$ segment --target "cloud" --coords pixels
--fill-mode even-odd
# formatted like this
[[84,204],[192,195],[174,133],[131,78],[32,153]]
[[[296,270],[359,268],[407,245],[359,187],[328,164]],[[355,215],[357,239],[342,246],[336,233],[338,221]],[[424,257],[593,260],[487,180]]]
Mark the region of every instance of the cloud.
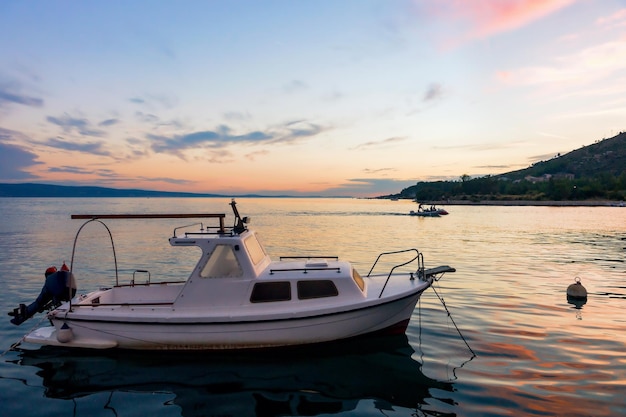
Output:
[[388,172],[393,172],[398,170],[395,168],[389,168],[371,169],[367,168],[363,170],[365,171],[363,172],[370,174],[378,174]]
[[99,123],[98,126],[102,127],[106,127],[114,125],[119,123],[120,121],[117,119],[108,119]]
[[324,130],[321,126],[302,120],[287,122],[284,126],[280,126],[276,128],[277,131],[275,139],[271,140],[271,143],[288,143],[295,142],[302,138],[311,137],[320,133]]
[[67,173],[83,175],[91,175],[95,172],[91,169],[86,169],[82,167],[61,165],[63,166],[52,166],[48,168],[48,172],[55,173]]
[[607,17],[598,18],[595,23],[602,26],[610,27],[615,26],[621,26],[626,25],[626,8],[617,11],[611,15]]
[[234,158],[233,153],[224,149],[219,150],[213,150],[209,152],[208,162],[213,163],[224,163],[233,162]]
[[139,121],[147,123],[156,123],[160,121],[159,117],[153,114],[146,113],[138,111],[136,113],[135,111],[135,116]]
[[141,177],[129,178],[128,180],[132,182],[136,181],[138,179],[142,181],[149,182],[161,182],[178,185],[188,185],[197,183],[191,180],[165,177],[145,177]]
[[416,184],[416,180],[406,180],[387,178],[354,178],[348,179],[345,183],[337,187],[327,189],[320,193],[320,195],[333,196],[379,196],[399,193],[403,189]]
[[383,140],[377,141],[372,141],[360,144],[352,149],[355,150],[364,150],[368,149],[373,148],[377,149],[383,147],[387,147],[387,145],[393,144],[404,141],[408,139],[407,137],[392,137]]
[[104,150],[104,142],[101,141],[99,142],[79,143],[67,141],[61,139],[55,138],[50,138],[42,144],[53,148],[79,152],[97,155],[107,156],[111,156],[110,152]]
[[335,102],[339,101],[345,97],[345,94],[342,92],[337,90],[333,90],[322,97],[323,100],[329,102]]
[[[42,164],[37,159],[37,155],[19,146],[0,142],[0,180],[20,180],[38,178],[24,170],[38,164]],[[5,135],[8,131],[0,128],[1,137]]]
[[527,143],[523,141],[512,141],[508,142],[494,142],[476,143],[472,143],[457,145],[444,146],[440,145],[436,145],[432,147],[432,149],[449,150],[458,150],[477,151],[479,152],[513,148],[525,145]]
[[486,0],[478,1],[456,0],[413,0],[420,14],[424,13],[430,17],[448,22],[455,27],[463,27],[461,36],[451,43],[458,45],[472,40],[486,38],[497,34],[514,30],[532,23],[573,4],[576,0],[502,0],[492,1]]
[[240,121],[251,120],[251,115],[247,112],[243,112],[232,111],[228,112],[224,112],[223,116],[225,120],[234,121]]
[[61,117],[57,117],[49,116],[45,119],[49,122],[62,128],[65,133],[76,132],[83,136],[89,136],[100,137],[105,135],[104,131],[92,128],[90,123],[87,119],[81,118],[75,118],[66,114]]
[[517,164],[516,165],[510,164],[502,164],[500,165],[481,165],[475,166],[472,168],[483,169],[493,170],[500,171],[504,171],[512,169],[518,167],[523,166],[525,165]]
[[540,131],[536,133],[542,136],[560,139],[571,139],[565,136],[547,132],[542,132]]
[[424,95],[423,100],[424,101],[432,101],[442,97],[443,95],[443,89],[441,85],[437,83],[432,83],[428,88]]
[[[63,165],[59,166],[48,167],[48,172],[53,173],[65,173],[80,176],[84,175],[90,177],[89,182],[94,185],[107,186],[125,182],[133,184],[141,182],[168,183],[178,185],[185,185],[194,184],[195,181],[165,177],[147,177],[143,176],[123,177],[118,173],[110,169],[89,169],[77,166]],[[84,179],[77,181],[64,181],[67,183],[76,183],[76,185],[84,185]]]
[[269,154],[269,151],[265,150],[259,150],[261,151],[252,152],[245,155],[246,158],[252,161],[256,160],[257,157],[263,156]]
[[152,94],[148,94],[143,97],[138,96],[129,98],[128,101],[134,104],[142,105],[142,106],[151,108],[160,107],[167,109],[173,108],[178,104],[178,99],[173,96]]
[[22,133],[0,127],[0,143],[5,142],[18,142],[22,143],[30,141],[30,138]]
[[505,0],[482,2],[481,7],[476,7],[472,2],[462,1],[458,0],[457,4],[462,6],[464,14],[471,19],[474,25],[470,36],[481,38],[487,37],[502,32],[510,31],[525,26],[572,4],[576,0]]
[[551,84],[588,83],[600,79],[606,79],[613,74],[622,70],[626,61],[626,37],[591,46],[572,54],[554,57],[550,65],[524,67],[517,70],[502,71],[496,75],[503,82],[516,85]]
[[282,125],[270,128],[266,131],[253,131],[238,135],[233,133],[233,129],[225,125],[221,125],[211,131],[201,131],[180,135],[165,136],[161,135],[149,134],[145,137],[152,142],[151,149],[157,153],[169,153],[184,159],[183,151],[191,149],[218,149],[237,144],[266,144],[293,143],[305,138],[315,136],[324,130],[321,126],[301,120],[287,122]]
[[18,104],[30,107],[42,107],[44,103],[43,99],[29,96],[18,93],[5,86],[0,86],[0,108],[6,107],[13,104]]
[[304,82],[300,80],[292,80],[292,81],[285,85],[283,88],[284,91],[289,94],[298,92],[306,90],[309,86]]

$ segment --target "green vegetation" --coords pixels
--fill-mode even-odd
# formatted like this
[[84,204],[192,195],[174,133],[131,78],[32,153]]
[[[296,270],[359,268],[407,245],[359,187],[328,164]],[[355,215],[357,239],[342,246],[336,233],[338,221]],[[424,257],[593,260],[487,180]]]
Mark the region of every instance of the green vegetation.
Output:
[[421,202],[443,200],[469,200],[473,201],[494,200],[506,201],[523,200],[539,201],[550,200],[558,201],[569,200],[615,200],[620,201],[626,199],[626,132],[616,136],[579,149],[564,155],[558,155],[552,159],[539,162],[526,169],[498,175],[474,178],[464,174],[456,181],[419,182],[415,185],[402,190],[399,194],[383,197],[413,199]]

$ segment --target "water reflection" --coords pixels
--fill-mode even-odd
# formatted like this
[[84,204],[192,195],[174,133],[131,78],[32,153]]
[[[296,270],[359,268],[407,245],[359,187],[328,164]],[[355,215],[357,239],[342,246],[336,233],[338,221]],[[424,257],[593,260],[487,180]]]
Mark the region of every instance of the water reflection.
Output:
[[[101,398],[94,394],[109,393],[109,399],[104,408],[111,408],[111,396],[118,392],[148,393],[172,393],[176,397],[170,402],[180,407],[182,416],[225,415],[286,416],[337,413],[355,410],[361,400],[371,400],[377,411],[390,410],[399,407],[415,410],[421,410],[428,398],[434,398],[433,389],[440,396],[444,391],[452,392],[453,384],[430,379],[421,372],[421,364],[410,357],[414,352],[404,334],[388,338],[369,338],[350,343],[339,343],[321,347],[246,353],[151,353],[123,351],[91,354],[49,347],[33,351],[21,350],[19,364],[40,368],[36,375],[42,377],[46,398],[73,399],[89,396]],[[162,396],[144,396],[146,401],[162,401]]]
[[575,308],[580,310],[587,303],[587,299],[586,298],[582,299],[581,298],[573,297],[568,295],[567,298],[567,302],[575,307]]

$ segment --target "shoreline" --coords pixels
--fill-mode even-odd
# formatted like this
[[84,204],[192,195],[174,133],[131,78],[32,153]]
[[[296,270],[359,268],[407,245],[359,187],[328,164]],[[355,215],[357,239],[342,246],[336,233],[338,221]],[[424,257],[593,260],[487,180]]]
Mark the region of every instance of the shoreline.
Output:
[[626,207],[626,203],[618,201],[599,200],[563,201],[552,201],[514,200],[483,200],[479,201],[461,200],[437,200],[424,203],[426,205],[438,205],[459,206],[463,205],[482,206],[535,206],[558,207]]

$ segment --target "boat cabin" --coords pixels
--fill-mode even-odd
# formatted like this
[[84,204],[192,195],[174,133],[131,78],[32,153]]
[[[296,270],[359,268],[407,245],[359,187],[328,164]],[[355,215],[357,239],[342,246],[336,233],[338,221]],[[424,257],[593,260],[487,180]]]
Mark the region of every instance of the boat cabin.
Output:
[[340,261],[335,256],[331,259],[306,257],[282,258],[278,261],[272,261],[259,241],[256,233],[246,230],[243,234],[199,239],[196,234],[183,237],[172,237],[169,242],[173,246],[198,246],[202,251],[201,257],[175,302],[176,306],[189,306],[202,302],[209,303],[213,306],[233,306],[233,298],[245,294],[247,298],[240,300],[241,304],[277,302],[296,300],[312,300],[320,298],[336,297],[340,294],[364,297],[365,281],[349,263]]

